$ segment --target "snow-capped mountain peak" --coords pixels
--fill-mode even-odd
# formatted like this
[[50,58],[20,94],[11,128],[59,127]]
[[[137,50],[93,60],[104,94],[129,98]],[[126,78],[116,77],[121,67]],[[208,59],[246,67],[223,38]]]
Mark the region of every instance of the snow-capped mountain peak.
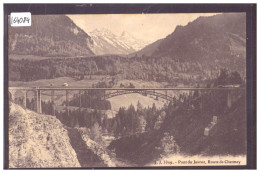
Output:
[[127,44],[132,46],[135,51],[137,51],[143,48],[150,43],[144,41],[140,39],[138,39],[133,36],[128,32],[127,31],[123,31],[121,34],[119,39]]
[[109,29],[105,28],[97,28],[95,29],[94,30],[90,32],[90,36],[91,34],[94,35],[98,35],[96,34],[101,35],[116,35],[112,33]]
[[147,45],[144,41],[137,39],[134,37],[129,33],[125,31],[124,31],[118,36],[111,32],[109,29],[105,28],[98,28],[89,33],[94,43],[91,49],[94,53],[98,55],[107,54],[129,54],[141,49],[145,46]]
[[120,36],[121,37],[133,37],[129,32],[125,31],[123,31]]

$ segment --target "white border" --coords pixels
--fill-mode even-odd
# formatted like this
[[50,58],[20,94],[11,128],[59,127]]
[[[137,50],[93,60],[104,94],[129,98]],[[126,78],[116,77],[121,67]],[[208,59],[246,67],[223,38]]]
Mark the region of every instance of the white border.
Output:
[[[66,1],[62,0],[58,1],[52,0],[46,0],[42,1],[38,0],[3,0],[3,1],[0,7],[0,19],[3,19],[3,3],[109,3],[164,3],[257,3],[257,1],[255,0],[254,1],[250,0],[245,1],[237,0],[220,0],[216,1],[208,0],[203,0],[199,1],[191,0],[173,1],[169,0],[129,0],[121,1],[123,0],[94,0],[96,1],[90,0],[80,0]],[[0,168],[2,172],[7,171],[8,171],[12,172],[16,170],[3,170],[3,101],[0,105],[1,115],[0,121],[1,127],[1,131],[0,152]],[[4,66],[3,55],[3,34],[2,35],[2,41],[0,41],[0,45],[2,49],[1,55],[2,59],[0,62],[2,69],[1,67],[0,74],[0,100],[4,101],[3,95],[4,77],[3,70]],[[198,172],[208,172],[209,170],[177,170],[175,171],[181,172],[191,172],[189,171]],[[210,170],[211,173],[212,172],[220,172],[218,171],[225,172],[241,172],[241,170]],[[42,171],[55,172],[59,171],[66,172],[73,172],[76,170],[37,170],[38,171]],[[122,171],[131,172],[134,170],[104,170],[107,172],[117,172]],[[257,70],[257,86],[259,86],[260,76],[260,72],[259,74]],[[257,165],[260,166],[260,163],[259,152],[257,152]],[[137,172],[145,171],[154,172],[161,171],[159,170],[137,170]],[[3,20],[0,21],[2,21],[0,25],[1,33],[2,33],[4,33],[3,28]],[[78,170],[76,171],[85,172],[93,172],[94,170]],[[35,171],[35,170],[18,170],[22,172]],[[255,170],[246,170],[246,172],[258,172]],[[259,23],[259,17],[257,14],[257,23]],[[257,107],[260,107],[260,103],[258,101],[257,103]],[[165,170],[163,171],[171,172],[175,170]],[[259,123],[260,119],[258,116],[257,123],[258,125]],[[258,127],[257,134],[260,134],[259,128]],[[100,172],[104,172],[101,170],[96,170],[94,171]],[[260,61],[257,61],[257,66],[259,66]],[[259,50],[259,44],[257,44],[257,50]],[[257,43],[259,41],[258,37],[257,39]],[[257,98],[259,95],[259,93],[257,93]],[[257,31],[259,31],[258,28]]]

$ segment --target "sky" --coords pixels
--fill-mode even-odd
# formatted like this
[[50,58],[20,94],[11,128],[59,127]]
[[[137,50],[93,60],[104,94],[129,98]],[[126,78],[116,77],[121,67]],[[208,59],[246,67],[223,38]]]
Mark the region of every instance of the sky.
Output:
[[216,15],[216,13],[164,13],[158,14],[94,14],[66,15],[73,20],[73,22],[87,33],[91,32],[95,29],[99,29],[104,28],[109,29],[113,34],[120,35],[124,31],[129,32],[132,36],[150,43],[165,37],[173,32],[176,26],[181,25],[185,25],[201,16],[209,16]]

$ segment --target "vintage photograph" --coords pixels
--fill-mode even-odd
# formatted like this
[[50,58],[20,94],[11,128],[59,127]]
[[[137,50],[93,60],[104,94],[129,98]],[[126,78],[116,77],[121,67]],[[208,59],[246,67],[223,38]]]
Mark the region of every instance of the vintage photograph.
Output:
[[142,167],[231,166],[240,166],[247,165],[247,141],[246,46],[247,42],[246,29],[246,12],[233,12],[231,13],[151,13],[129,14],[79,14],[31,15],[31,26],[12,26],[11,22],[18,22],[14,18],[8,17],[8,102],[9,106],[8,125],[8,148],[9,168],[57,168]]

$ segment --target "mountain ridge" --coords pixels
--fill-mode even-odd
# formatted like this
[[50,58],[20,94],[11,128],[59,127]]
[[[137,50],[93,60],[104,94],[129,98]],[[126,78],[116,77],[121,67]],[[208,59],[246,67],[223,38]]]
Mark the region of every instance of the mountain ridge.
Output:
[[[195,60],[206,58],[212,56],[216,57],[217,53],[221,55],[225,54],[233,56],[233,54],[237,53],[236,56],[240,56],[245,58],[246,24],[246,20],[245,13],[239,13],[237,14],[232,13],[228,14],[221,14],[213,16],[207,17],[200,17],[184,26],[177,26],[173,32],[163,39],[161,39],[160,43],[157,42],[156,46],[150,46],[155,44],[155,42],[147,46],[141,50],[135,53],[139,56],[145,55],[148,56],[168,56],[176,59],[191,60],[191,58],[195,57]],[[239,50],[238,53],[235,51]],[[218,51],[215,53],[213,52]]]
[[27,55],[50,56],[88,56],[95,54],[90,50],[89,46],[93,44],[91,37],[76,25],[69,17],[62,15],[32,15],[32,25],[29,27],[11,27],[10,24],[8,29],[9,35],[9,54]]

